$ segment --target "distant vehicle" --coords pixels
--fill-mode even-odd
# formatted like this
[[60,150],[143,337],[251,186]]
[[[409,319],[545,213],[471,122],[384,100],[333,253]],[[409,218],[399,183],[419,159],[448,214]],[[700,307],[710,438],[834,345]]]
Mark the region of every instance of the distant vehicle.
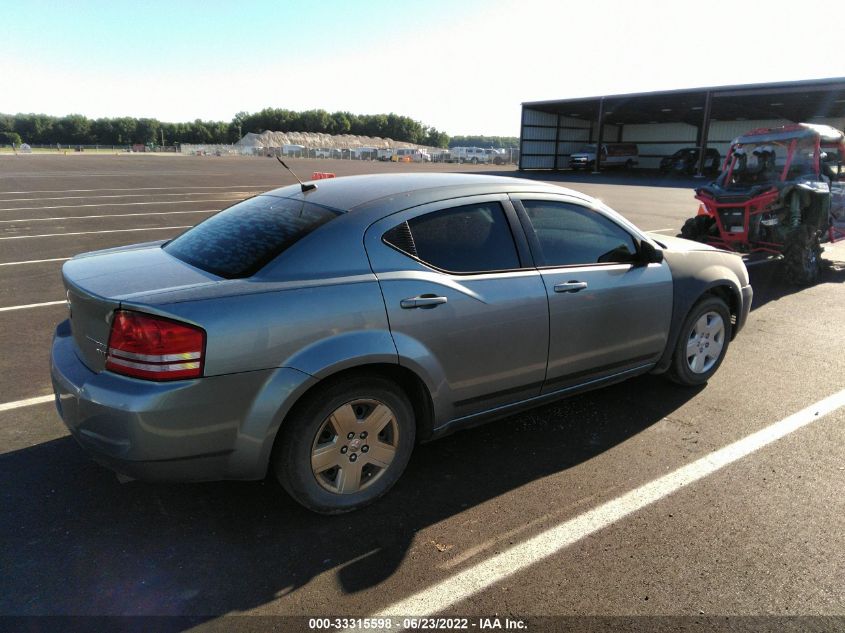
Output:
[[[672,155],[662,158],[659,167],[661,172],[666,173],[672,172],[690,175],[694,174],[698,167],[700,152],[699,148],[691,147],[679,150]],[[706,173],[718,173],[720,168],[720,153],[714,148],[706,148],[703,170]]]
[[480,163],[486,163],[490,162],[490,157],[485,148],[477,147],[452,147],[450,150],[451,162],[479,164]]
[[306,150],[305,146],[296,144],[286,144],[282,146],[282,151],[283,155],[288,156],[302,156]]
[[341,158],[342,154],[340,149],[332,148],[319,148],[315,150],[315,158]]
[[431,162],[431,156],[426,152],[417,148],[399,148],[394,150],[390,159],[394,162]]
[[[622,167],[629,169],[638,164],[638,146],[633,143],[604,143],[601,148],[601,165],[605,167]],[[596,144],[591,144],[586,146],[579,152],[570,155],[570,167],[574,170],[595,168],[596,158]]]
[[[403,473],[416,442],[645,373],[663,373],[681,385],[702,386],[714,375],[751,309],[752,290],[741,258],[686,240],[646,234],[598,201],[577,192],[532,181],[478,175],[417,173],[371,175],[322,180],[315,190],[292,185],[238,202],[171,240],[113,248],[72,258],[62,268],[69,312],[54,334],[51,365],[56,408],[73,436],[99,462],[130,477],[155,480],[263,479],[271,473],[298,502],[317,512],[338,513],[364,506],[386,493]],[[496,466],[478,461],[479,470]]]
[[501,148],[489,148],[484,151],[487,157],[486,162],[491,164],[502,165],[509,162],[509,157],[508,150]]
[[361,147],[359,148],[354,148],[352,151],[352,158],[359,160],[373,160],[377,158],[377,148],[371,147]]
[[393,150],[388,148],[386,149],[377,149],[377,160],[382,161],[390,161],[393,154]]

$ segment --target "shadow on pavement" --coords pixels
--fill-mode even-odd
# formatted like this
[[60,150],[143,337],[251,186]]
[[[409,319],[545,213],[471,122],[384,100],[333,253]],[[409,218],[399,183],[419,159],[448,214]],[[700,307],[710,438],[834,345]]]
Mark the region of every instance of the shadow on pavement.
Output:
[[[749,267],[749,274],[754,293],[751,310],[756,310],[773,301],[807,290],[807,288],[788,283],[783,277],[781,268],[782,263],[778,261],[773,261]],[[822,273],[818,285],[845,283],[845,262],[827,259],[823,259]]]
[[658,376],[644,376],[596,392],[585,394],[417,447],[409,467],[394,490],[375,505],[352,514],[330,517],[314,515],[294,504],[273,482],[178,485],[119,484],[114,476],[89,460],[69,436],[0,456],[0,479],[3,483],[0,535],[4,571],[0,578],[0,615],[100,614],[213,616],[260,606],[283,595],[292,594],[292,612],[306,610],[295,592],[317,575],[330,570],[346,594],[373,587],[396,572],[419,530],[534,481],[566,470],[616,446],[670,414],[699,391],[676,387]]

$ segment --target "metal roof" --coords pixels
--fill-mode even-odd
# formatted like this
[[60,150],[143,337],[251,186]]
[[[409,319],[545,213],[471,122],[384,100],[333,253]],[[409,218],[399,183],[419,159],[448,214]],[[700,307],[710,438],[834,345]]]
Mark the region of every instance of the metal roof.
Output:
[[526,102],[521,105],[526,108],[589,120],[597,117],[600,101],[604,99],[605,122],[609,124],[631,124],[681,122],[696,125],[701,124],[707,93],[711,94],[711,120],[776,119],[811,122],[817,118],[834,118],[845,117],[845,77],[823,79],[733,86],[724,86],[641,93],[623,94],[545,101]]

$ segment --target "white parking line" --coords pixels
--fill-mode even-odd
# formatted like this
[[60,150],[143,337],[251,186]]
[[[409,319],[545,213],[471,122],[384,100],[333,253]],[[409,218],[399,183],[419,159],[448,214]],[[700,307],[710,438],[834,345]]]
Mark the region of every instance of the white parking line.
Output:
[[225,192],[213,191],[208,192],[163,193],[157,194],[126,194],[112,195],[78,196],[46,197],[0,199],[2,203],[12,202],[29,201],[61,200],[82,199],[128,198],[139,197],[145,198],[154,197],[195,196],[219,195],[221,193],[225,193],[231,195],[256,195],[259,191],[229,191]]
[[382,609],[374,618],[397,616],[425,617],[443,613],[446,609],[547,558],[558,554],[567,547],[692,484],[845,406],[845,389],[786,418],[678,469],[539,534],[432,586],[427,587]]
[[66,303],[66,300],[58,300],[60,301],[42,302],[44,303],[27,304],[14,306],[0,307],[0,312],[11,311],[34,308],[40,307],[57,305]]
[[52,221],[75,220],[85,219],[108,218],[137,217],[141,217],[165,215],[186,214],[215,213],[220,209],[212,209],[210,210],[200,210],[160,212],[133,213],[125,214],[110,214],[98,215],[76,216],[67,216],[43,218],[22,218],[7,220],[0,220],[0,224],[5,223],[16,223],[35,222]]
[[232,198],[205,200],[167,201],[133,202],[125,203],[106,203],[74,205],[60,205],[54,206],[32,207],[0,208],[0,211],[19,211],[74,208],[103,207],[150,205],[183,204],[203,204],[211,202],[232,202],[242,199],[239,197]]
[[104,230],[98,231],[76,232],[68,232],[49,234],[32,235],[12,236],[0,237],[0,240],[25,239],[52,237],[60,237],[80,235],[130,232],[178,229],[190,228],[191,225],[183,226],[150,227],[126,229]]
[[217,186],[188,186],[166,187],[142,187],[120,188],[82,189],[56,190],[13,191],[0,192],[0,196],[5,195],[33,194],[48,193],[78,193],[108,191],[168,191],[190,189],[255,189],[266,190],[279,187],[279,183],[275,183],[268,185],[239,185]]
[[57,258],[34,260],[28,260],[24,261],[12,262],[0,263],[0,266],[11,266],[18,265],[35,264],[51,262],[66,261],[70,259],[69,257],[67,258]]
[[0,412],[19,408],[51,402],[55,399],[54,395],[49,395],[47,396],[35,397],[33,398],[0,404]]

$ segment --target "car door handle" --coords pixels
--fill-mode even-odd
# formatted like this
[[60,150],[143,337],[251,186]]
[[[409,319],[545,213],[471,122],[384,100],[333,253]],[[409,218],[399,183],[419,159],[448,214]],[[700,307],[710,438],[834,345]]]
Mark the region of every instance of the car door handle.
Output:
[[565,293],[563,292],[571,293],[580,291],[587,288],[588,284],[586,282],[572,281],[556,284],[554,286],[554,291],[557,293]]
[[404,309],[421,308],[432,308],[438,305],[447,303],[447,297],[430,295],[423,295],[417,297],[404,299],[400,301],[400,307]]

